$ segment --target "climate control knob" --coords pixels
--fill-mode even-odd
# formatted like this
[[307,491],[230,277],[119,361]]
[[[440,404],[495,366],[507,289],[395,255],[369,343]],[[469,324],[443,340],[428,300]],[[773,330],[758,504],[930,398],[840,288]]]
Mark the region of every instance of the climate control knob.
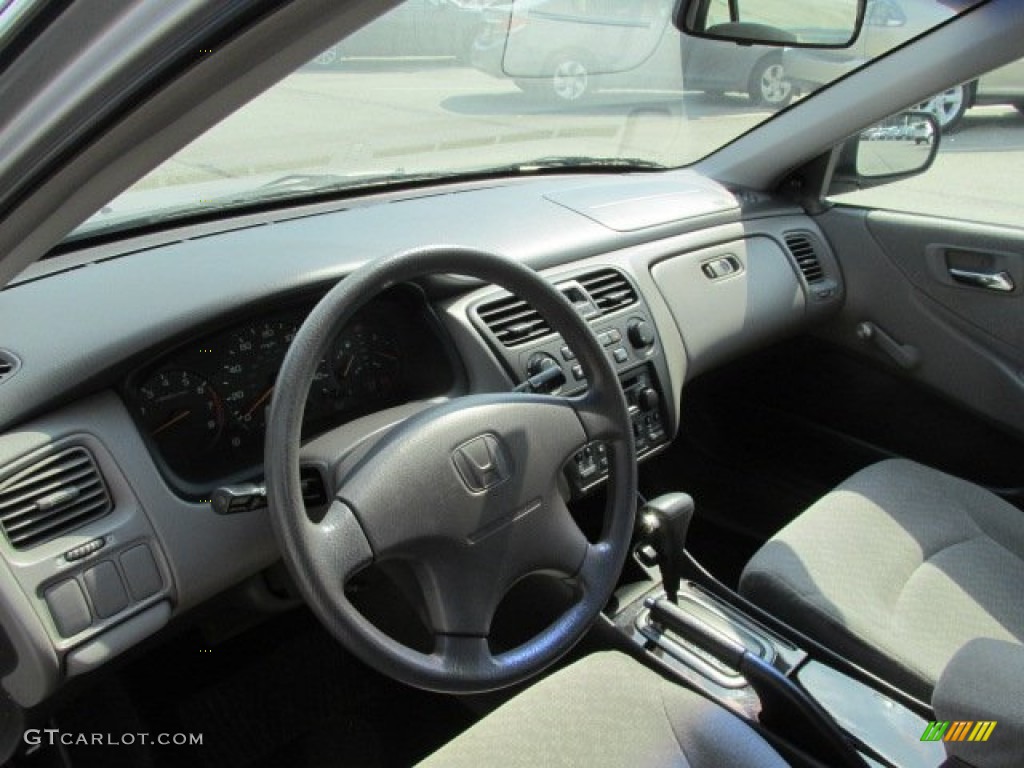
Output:
[[637,392],[637,405],[642,412],[653,412],[657,410],[660,402],[660,396],[657,390],[652,387],[646,387]]
[[548,354],[541,352],[531,356],[527,364],[527,371],[528,375],[532,376],[536,375],[549,368],[559,366],[558,362],[555,358]]
[[531,356],[528,361],[526,367],[527,376],[531,381],[549,371],[550,375],[542,377],[542,381],[534,384],[535,390],[545,393],[555,393],[565,382],[565,376],[563,370],[557,360],[547,353],[539,352]]
[[655,336],[653,327],[648,321],[641,319],[632,319],[627,326],[627,336],[633,348],[639,350],[647,348],[653,345],[655,340]]

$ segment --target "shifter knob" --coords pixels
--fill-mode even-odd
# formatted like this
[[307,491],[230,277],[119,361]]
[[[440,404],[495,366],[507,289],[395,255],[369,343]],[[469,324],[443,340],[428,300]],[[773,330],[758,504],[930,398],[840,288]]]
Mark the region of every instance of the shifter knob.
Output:
[[654,548],[667,596],[671,602],[676,603],[683,568],[685,543],[689,527],[693,517],[695,506],[692,497],[684,493],[670,493],[658,497],[646,503],[638,513],[637,533],[640,540]]

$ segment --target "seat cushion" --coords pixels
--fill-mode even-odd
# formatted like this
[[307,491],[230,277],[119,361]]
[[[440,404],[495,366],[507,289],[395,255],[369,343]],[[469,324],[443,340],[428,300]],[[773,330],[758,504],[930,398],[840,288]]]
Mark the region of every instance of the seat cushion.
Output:
[[769,768],[787,765],[755,731],[731,713],[690,690],[666,680],[622,653],[598,653],[555,673],[511,700],[427,759],[421,766],[480,768],[535,768],[613,766],[683,767],[722,766],[765,766]]
[[954,654],[974,638],[989,638],[1019,643],[1024,641],[1024,514],[995,495],[966,481],[904,459],[882,461],[861,471],[830,492],[772,538],[755,555],[742,573],[739,589],[744,596],[802,632],[927,702],[939,677]]

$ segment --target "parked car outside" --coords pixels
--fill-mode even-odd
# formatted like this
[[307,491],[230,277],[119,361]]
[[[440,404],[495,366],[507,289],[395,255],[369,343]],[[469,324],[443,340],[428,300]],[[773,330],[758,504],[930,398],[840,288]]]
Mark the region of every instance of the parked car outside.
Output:
[[584,4],[568,0],[517,0],[483,9],[481,30],[472,46],[471,63],[478,69],[495,77],[510,78],[526,93],[550,97],[558,102],[579,102],[598,90],[625,85],[635,88],[638,80],[636,70],[643,67],[644,82],[652,87],[681,87],[678,35],[672,34],[670,16],[674,3],[669,0],[598,0]]
[[[785,49],[781,60],[786,74],[795,89],[806,94],[858,68],[870,60],[932,28],[954,15],[954,4],[944,5],[922,0],[868,0],[862,33],[851,48],[843,50]],[[956,130],[967,110],[977,105],[1008,104],[1024,111],[1024,59],[994,70],[975,80],[950,87],[917,106],[917,110],[932,112],[944,132]]]
[[[685,90],[700,91],[716,96],[729,92],[739,92],[748,95],[753,104],[776,109],[786,106],[794,96],[794,88],[785,70],[780,48],[760,45],[738,46],[734,43],[700,38],[684,38],[683,76]],[[709,27],[709,33],[727,34],[742,26],[742,22],[725,22]],[[787,40],[792,36],[780,30],[780,40]]]
[[[670,0],[599,0],[583,3],[567,0],[516,0],[512,3],[496,4],[483,10],[479,34],[472,46],[472,65],[493,76],[512,79],[523,92],[550,97],[559,102],[577,102],[600,90],[628,86],[635,89],[641,71],[644,82],[652,88],[670,88],[720,94],[737,91],[748,95],[753,103],[777,109],[789,103],[794,91],[783,69],[780,48],[755,45],[739,49],[731,43],[666,34],[674,1]],[[730,22],[715,26],[725,32]]]
[[346,59],[413,57],[453,58],[459,61],[466,61],[474,39],[479,31],[481,9],[490,4],[489,0],[408,0],[385,14],[375,23],[363,28],[344,40],[326,49],[310,62],[310,66],[318,68],[335,68]]

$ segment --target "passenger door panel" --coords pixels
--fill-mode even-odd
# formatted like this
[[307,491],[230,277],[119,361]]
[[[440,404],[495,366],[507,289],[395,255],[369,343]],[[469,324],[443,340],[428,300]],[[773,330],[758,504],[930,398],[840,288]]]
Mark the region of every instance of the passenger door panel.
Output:
[[[837,207],[817,218],[839,259],[846,280],[847,300],[842,313],[822,332],[829,339],[880,362],[910,381],[939,393],[1019,438],[1024,437],[1024,238],[1024,232],[1006,228],[889,212]],[[989,290],[958,283],[950,268],[969,273],[1006,274],[1014,287],[1008,291]],[[882,336],[911,352],[910,362],[897,360]],[[863,331],[865,322],[882,333],[870,336]],[[956,451],[956,434],[949,434],[950,450]]]

